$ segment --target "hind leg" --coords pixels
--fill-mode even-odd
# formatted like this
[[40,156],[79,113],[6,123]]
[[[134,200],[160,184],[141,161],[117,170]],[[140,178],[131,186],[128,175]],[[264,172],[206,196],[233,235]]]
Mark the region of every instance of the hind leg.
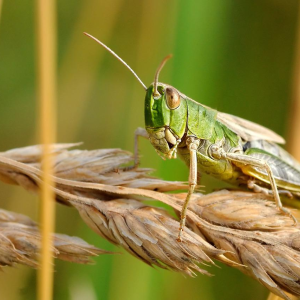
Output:
[[[254,179],[249,179],[247,183],[247,187],[252,190],[256,193],[262,193],[266,195],[270,195],[274,196],[274,194],[272,190],[262,187],[256,184]],[[289,191],[285,190],[278,190],[278,193],[282,195],[285,195],[290,198],[293,198],[293,194]]]
[[274,199],[279,210],[292,218],[295,224],[297,224],[297,220],[291,213],[289,210],[283,207],[280,199],[275,179],[271,168],[268,162],[263,159],[261,159],[242,154],[238,153],[229,153],[225,152],[222,148],[216,146],[211,148],[211,152],[212,156],[216,159],[226,159],[233,162],[241,167],[249,165],[255,167],[263,169],[266,173],[269,179],[269,182],[271,186]]

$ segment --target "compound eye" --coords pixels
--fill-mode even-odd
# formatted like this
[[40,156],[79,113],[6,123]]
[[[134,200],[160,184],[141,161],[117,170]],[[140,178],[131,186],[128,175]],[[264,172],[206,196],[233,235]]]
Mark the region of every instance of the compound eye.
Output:
[[179,107],[181,99],[179,93],[173,88],[168,87],[167,89],[166,87],[166,94],[167,104],[170,109],[175,109]]

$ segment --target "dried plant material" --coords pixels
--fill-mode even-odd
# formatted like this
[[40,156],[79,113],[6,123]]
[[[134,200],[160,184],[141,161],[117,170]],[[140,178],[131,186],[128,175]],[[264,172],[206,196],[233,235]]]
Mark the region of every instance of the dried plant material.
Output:
[[[0,212],[0,266],[11,266],[15,263],[23,264],[32,267],[38,267],[38,259],[40,251],[41,242],[41,238],[39,230],[35,223],[29,218],[20,214],[14,213],[1,209]],[[90,257],[109,252],[97,248],[89,244],[77,237],[72,237],[61,234],[53,234],[53,247],[52,251],[54,256],[60,259],[72,262],[85,264],[91,262]]]
[[0,222],[1,224],[5,222],[10,222],[22,224],[32,226],[36,226],[36,223],[28,217],[24,215],[13,212],[10,212],[3,209],[0,209]]
[[[40,145],[33,145],[35,146],[31,146],[25,147],[12,149],[4,152],[0,152],[0,156],[2,156],[10,158],[21,162],[28,163],[35,163],[39,162],[42,156],[42,146]],[[52,147],[53,154],[61,153],[63,150],[80,145],[81,143],[69,143],[65,144],[53,144]]]
[[[130,187],[135,188],[140,188],[154,190],[164,192],[186,189],[185,183],[174,181],[166,181],[151,177],[148,175],[151,169],[142,168],[131,170],[123,166],[132,164],[133,157],[131,153],[120,149],[103,149],[90,151],[84,150],[71,150],[67,151],[66,149],[79,145],[79,143],[75,144],[55,144],[53,148],[53,155],[55,155],[54,171],[57,177],[83,182],[90,182]],[[30,166],[40,169],[41,151],[41,147],[39,145],[15,149],[0,153],[0,156],[25,163]],[[10,174],[10,168],[6,169],[0,165],[0,179],[5,182],[13,184],[19,184],[28,190],[35,191],[37,187],[29,182],[27,178],[23,178],[24,174]]]
[[126,199],[121,199],[103,202],[92,200],[89,203],[76,201],[72,202],[79,212],[84,221],[98,234],[113,243],[122,246],[130,253],[150,265],[156,265],[163,268],[169,268],[176,271],[181,271],[189,275],[194,275],[194,270],[208,275],[208,272],[199,268],[195,263],[213,263],[211,258],[218,258],[224,251],[216,249],[196,234],[188,229],[186,230],[185,239],[183,243],[176,242],[178,231],[178,222],[171,218],[164,210],[144,205],[138,201]]
[[[62,149],[56,152],[56,161],[55,192],[58,201],[75,207],[85,222],[99,235],[113,243],[121,246],[133,255],[149,264],[193,275],[195,271],[207,274],[207,271],[201,270],[199,264],[204,263],[212,263],[212,259],[216,259],[241,271],[255,278],[275,294],[285,299],[289,299],[284,291],[300,296],[300,225],[295,226],[290,218],[280,213],[271,199],[264,195],[240,191],[221,191],[205,195],[195,194],[190,204],[186,229],[181,243],[176,241],[179,225],[178,221],[162,209],[144,204],[142,200],[151,200],[163,202],[179,213],[186,194],[168,194],[156,191],[169,191],[183,188],[185,184],[167,182],[149,177],[146,169],[125,169],[124,164],[130,163],[131,155],[127,152],[116,149],[86,151]],[[36,192],[41,182],[41,174],[38,161],[26,164],[15,161],[6,155],[0,157],[0,174],[8,180]],[[18,154],[24,162],[27,159],[22,156],[22,148]]]

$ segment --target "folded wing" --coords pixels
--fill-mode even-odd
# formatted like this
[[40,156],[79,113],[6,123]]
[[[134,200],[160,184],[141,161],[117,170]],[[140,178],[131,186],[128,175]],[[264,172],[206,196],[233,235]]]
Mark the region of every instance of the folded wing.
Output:
[[265,140],[281,144],[285,144],[285,140],[280,136],[271,130],[264,127],[253,122],[246,120],[245,119],[228,114],[220,112],[218,112],[217,117],[218,120],[229,128],[243,139],[246,141]]

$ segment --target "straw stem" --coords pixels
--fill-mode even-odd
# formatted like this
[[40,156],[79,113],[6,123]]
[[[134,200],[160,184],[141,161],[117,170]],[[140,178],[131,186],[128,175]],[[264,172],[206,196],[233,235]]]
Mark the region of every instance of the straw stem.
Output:
[[[300,126],[300,18],[298,17],[297,33],[296,40],[296,45],[294,69],[293,91],[293,95],[292,104],[290,110],[290,115],[289,134],[288,143],[289,141],[289,150],[292,155],[300,162],[300,134],[299,130]],[[300,4],[298,10],[298,14],[300,17]]]
[[37,43],[38,51],[38,80],[39,90],[38,94],[39,110],[40,119],[38,128],[40,128],[40,140],[43,145],[42,165],[43,177],[43,183],[41,189],[41,206],[40,215],[42,238],[41,260],[40,263],[41,267],[38,275],[38,299],[49,300],[53,298],[53,255],[51,251],[53,242],[51,234],[54,230],[55,208],[55,204],[53,190],[51,186],[53,183],[51,176],[53,173],[53,164],[51,154],[51,143],[55,142],[56,123],[55,112],[56,84],[56,44],[55,5],[54,0],[37,0],[37,33],[38,39]]

